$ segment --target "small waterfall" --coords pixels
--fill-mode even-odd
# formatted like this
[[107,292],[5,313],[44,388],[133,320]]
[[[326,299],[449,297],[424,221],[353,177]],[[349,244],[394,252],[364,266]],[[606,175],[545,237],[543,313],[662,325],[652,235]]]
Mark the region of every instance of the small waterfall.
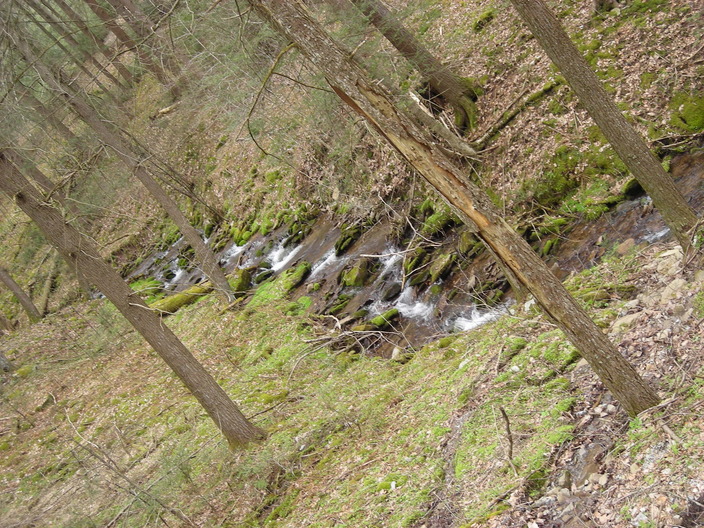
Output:
[[284,242],[282,241],[268,254],[267,259],[272,265],[271,269],[274,271],[278,271],[284,268],[296,255],[302,248],[304,246],[300,245],[294,248],[288,247],[284,247]]
[[427,322],[432,316],[435,308],[434,304],[417,300],[413,287],[407,285],[402,291],[398,298],[392,303],[392,307],[398,309],[400,313],[406,317],[417,319]]
[[310,278],[313,278],[322,273],[330,267],[338,263],[343,263],[347,261],[349,257],[337,257],[335,249],[334,248],[330,250],[317,262],[313,266],[310,274]]
[[497,308],[481,311],[475,306],[473,306],[468,314],[457,317],[451,324],[452,329],[456,331],[467,331],[475,329],[485,324],[495,320],[507,313],[508,305],[502,305]]
[[220,264],[226,267],[232,264],[236,260],[239,255],[243,253],[247,245],[240,246],[233,244],[227,251],[223,252],[220,258]]

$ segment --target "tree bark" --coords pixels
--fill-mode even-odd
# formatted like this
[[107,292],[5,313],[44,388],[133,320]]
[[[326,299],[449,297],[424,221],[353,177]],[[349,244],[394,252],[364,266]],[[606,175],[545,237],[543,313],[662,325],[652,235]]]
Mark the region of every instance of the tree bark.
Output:
[[36,322],[42,319],[42,315],[33,302],[30,297],[14,280],[5,268],[0,267],[0,281],[12,292],[28,316],[31,322]]
[[452,105],[455,115],[455,125],[462,131],[473,129],[476,125],[476,118],[477,110],[474,102],[477,98],[475,91],[458,75],[440,61],[399,22],[397,14],[392,11],[379,0],[349,0],[358,10],[368,17],[370,21],[384,36],[428,81],[431,91],[438,94],[444,98]]
[[233,448],[265,436],[263,431],[249,423],[231,399],[162,320],[160,316],[149,308],[139,295],[126,284],[112,267],[103,260],[93,242],[64,221],[59,211],[43,198],[31,184],[0,154],[0,189],[12,199],[31,219],[35,221],[46,237],[56,248],[72,269],[76,270],[97,287],[147,341],[181,380],[210,416]]
[[27,62],[33,65],[42,79],[50,88],[63,95],[68,103],[76,112],[94,131],[100,140],[114,150],[116,154],[134,173],[137,178],[164,209],[183,235],[188,244],[193,248],[205,274],[214,283],[217,293],[229,304],[235,300],[235,295],[214,254],[203,241],[199,233],[189,222],[176,203],[144,167],[140,159],[132,154],[130,146],[101,120],[98,114],[75,92],[58,81],[48,67],[36,58],[30,47],[22,40],[18,38],[15,43]]
[[623,115],[553,14],[542,0],[510,0],[538,42],[562,73],[590,115],[594,120],[618,155],[651,198],[668,226],[686,252],[692,248],[693,237],[697,234],[692,232],[698,221],[697,215],[687,203],[684,197],[641,137],[626,120]]
[[435,146],[431,136],[401,108],[401,104],[413,104],[405,101],[398,105],[399,96],[393,94],[377,80],[372,80],[350,54],[329,37],[298,0],[250,0],[250,5],[257,14],[298,46],[301,52],[324,74],[334,91],[352,108],[369,122],[461,215],[476,231],[477,236],[483,241],[531,292],[548,317],[558,325],[629,414],[634,415],[658,403],[658,396],[625,359],[526,242],[504,220],[487,195],[480,189]]
[[[53,0],[66,15],[79,29],[84,35],[94,42],[94,43],[109,63],[113,64],[120,75],[124,79],[126,86],[130,86],[134,82],[134,77],[124,65],[120,61],[101,41],[90,29],[86,23],[81,18],[64,0]],[[44,5],[49,6],[48,0],[44,0]]]

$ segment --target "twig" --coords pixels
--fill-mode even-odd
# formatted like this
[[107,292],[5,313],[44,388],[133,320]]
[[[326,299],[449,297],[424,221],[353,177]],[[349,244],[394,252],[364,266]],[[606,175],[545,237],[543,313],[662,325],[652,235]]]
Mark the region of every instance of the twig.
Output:
[[510,422],[507,414],[505,410],[502,406],[499,406],[499,409],[505,424],[506,431],[508,444],[507,455],[508,461],[513,470],[515,475],[518,476],[518,471],[513,461],[513,438],[510,426]]

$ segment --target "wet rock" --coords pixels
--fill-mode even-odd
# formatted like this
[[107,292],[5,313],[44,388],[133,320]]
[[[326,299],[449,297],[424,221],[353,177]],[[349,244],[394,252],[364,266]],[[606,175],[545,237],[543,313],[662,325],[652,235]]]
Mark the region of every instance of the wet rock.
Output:
[[460,223],[460,219],[446,206],[429,216],[420,229],[422,235],[426,237],[432,237],[442,232],[447,228],[453,225]]
[[348,287],[363,287],[370,275],[370,264],[369,259],[364,258],[359,260],[348,270],[342,272],[341,279],[341,285]]
[[398,309],[392,308],[386,312],[368,321],[377,328],[380,329],[384,328],[390,325],[392,321],[399,317],[400,314]]
[[362,232],[361,228],[358,226],[342,226],[341,233],[339,238],[335,244],[335,254],[339,257],[361,236]]
[[382,293],[381,298],[382,301],[387,302],[392,300],[396,298],[401,293],[402,289],[400,283],[393,283],[386,288]]
[[238,269],[231,274],[229,278],[229,282],[232,289],[236,294],[242,294],[248,290],[251,285],[252,279],[251,273],[249,269]]

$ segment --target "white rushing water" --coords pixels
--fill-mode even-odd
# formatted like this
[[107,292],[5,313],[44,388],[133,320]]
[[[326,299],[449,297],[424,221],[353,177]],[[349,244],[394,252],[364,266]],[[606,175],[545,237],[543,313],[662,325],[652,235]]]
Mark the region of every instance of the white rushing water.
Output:
[[284,242],[282,241],[268,254],[267,259],[272,265],[272,271],[278,271],[284,268],[296,255],[303,248],[302,244],[294,248],[288,247],[284,247]]
[[323,257],[314,264],[311,270],[310,278],[314,278],[319,274],[323,272],[335,264],[342,263],[346,262],[349,258],[348,256],[342,257],[337,257],[334,247],[326,253]]
[[475,329],[487,323],[496,320],[508,312],[508,305],[502,305],[497,308],[481,311],[475,306],[473,306],[470,312],[463,316],[458,317],[452,324],[453,331],[467,331]]
[[233,244],[231,248],[230,248],[221,255],[220,260],[225,266],[229,265],[245,250],[246,246],[238,246],[237,244]]

